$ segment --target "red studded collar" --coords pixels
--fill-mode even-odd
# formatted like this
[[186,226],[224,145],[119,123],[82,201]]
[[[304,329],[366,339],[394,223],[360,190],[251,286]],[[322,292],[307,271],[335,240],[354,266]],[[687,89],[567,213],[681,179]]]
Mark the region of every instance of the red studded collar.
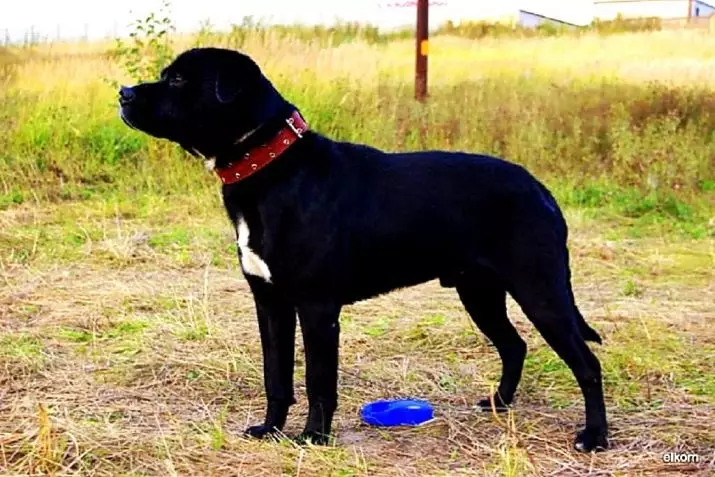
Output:
[[276,159],[294,143],[299,139],[303,137],[301,134],[308,130],[307,124],[298,112],[294,111],[289,118],[286,119],[286,125],[269,141],[246,152],[243,157],[236,161],[228,163],[226,167],[214,169],[223,184],[228,185],[238,182],[254,174]]

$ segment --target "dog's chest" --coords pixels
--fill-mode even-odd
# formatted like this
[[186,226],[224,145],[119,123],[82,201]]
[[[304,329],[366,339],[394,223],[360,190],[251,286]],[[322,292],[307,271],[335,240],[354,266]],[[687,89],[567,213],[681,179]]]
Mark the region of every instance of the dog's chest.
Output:
[[248,223],[243,216],[239,216],[236,227],[237,239],[237,245],[243,273],[263,278],[266,282],[271,283],[272,274],[267,264],[260,255],[250,247],[249,240],[251,233]]

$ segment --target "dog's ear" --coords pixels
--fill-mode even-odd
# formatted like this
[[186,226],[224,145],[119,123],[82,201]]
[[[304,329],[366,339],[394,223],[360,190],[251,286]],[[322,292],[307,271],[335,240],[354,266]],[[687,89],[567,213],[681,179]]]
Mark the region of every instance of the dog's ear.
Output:
[[232,72],[226,68],[218,72],[215,81],[215,94],[217,99],[220,103],[225,104],[233,102],[239,94],[243,88],[240,82]]
[[235,56],[231,60],[226,62],[218,69],[215,81],[215,94],[217,99],[220,103],[225,104],[235,101],[239,94],[252,84],[259,80],[261,76],[260,68],[248,57],[239,53],[235,52]]

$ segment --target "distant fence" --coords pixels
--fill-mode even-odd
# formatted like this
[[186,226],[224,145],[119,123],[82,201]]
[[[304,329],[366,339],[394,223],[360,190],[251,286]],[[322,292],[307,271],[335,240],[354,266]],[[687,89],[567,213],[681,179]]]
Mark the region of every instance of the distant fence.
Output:
[[715,32],[715,14],[708,16],[688,17],[666,18],[653,17],[643,18],[619,18],[610,21],[619,23],[623,25],[633,25],[641,23],[644,21],[653,21],[657,28],[655,29],[686,29],[707,30],[711,32]]
[[[55,42],[85,42],[116,38],[123,32],[117,23],[110,27],[99,28],[87,23],[80,28],[73,28],[70,34],[59,25],[51,32],[45,29],[41,31],[35,27],[31,26],[20,34],[14,33],[9,29],[0,30],[0,46],[8,46],[12,45],[23,46],[30,46]],[[715,33],[715,14],[708,17],[690,17],[658,19],[660,29],[693,29]],[[642,19],[621,19],[623,23],[642,21]],[[392,6],[402,6],[400,1],[388,4]],[[408,5],[412,2],[406,1],[404,3]],[[197,25],[197,30],[201,25]]]
[[715,32],[715,14],[708,17],[690,17],[662,19],[661,24],[662,28],[667,29],[673,29],[682,28],[703,30],[707,30],[711,32]]
[[86,23],[79,28],[72,28],[70,32],[58,24],[54,30],[44,29],[41,30],[34,26],[30,26],[23,32],[12,31],[8,28],[0,29],[0,45],[5,46],[15,45],[24,46],[30,46],[40,44],[64,41],[86,42],[100,39],[115,38],[119,35],[120,30],[118,22],[112,26],[102,28],[92,27],[90,23]]

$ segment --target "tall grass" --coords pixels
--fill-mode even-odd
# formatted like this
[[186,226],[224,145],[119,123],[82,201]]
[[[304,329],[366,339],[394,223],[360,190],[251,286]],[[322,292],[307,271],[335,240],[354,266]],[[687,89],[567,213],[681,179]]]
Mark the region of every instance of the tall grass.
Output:
[[[495,154],[525,165],[542,179],[561,190],[564,199],[595,206],[618,194],[649,199],[646,209],[676,202],[675,215],[695,202],[710,201],[715,184],[715,60],[715,37],[693,32],[632,33],[612,36],[590,35],[524,39],[506,38],[471,40],[440,34],[432,40],[429,101],[423,105],[412,101],[413,41],[399,39],[376,45],[355,37],[331,47],[285,29],[242,29],[226,36],[206,31],[174,41],[177,51],[197,44],[236,47],[254,56],[285,97],[299,105],[313,128],[337,139],[368,143],[387,150],[445,149]],[[129,81],[105,46],[52,45],[33,49],[11,49],[0,51],[0,208],[28,200],[82,199],[111,191],[119,193],[158,192],[164,194],[208,191],[214,187],[213,179],[176,147],[127,129],[117,117],[113,81]]]

